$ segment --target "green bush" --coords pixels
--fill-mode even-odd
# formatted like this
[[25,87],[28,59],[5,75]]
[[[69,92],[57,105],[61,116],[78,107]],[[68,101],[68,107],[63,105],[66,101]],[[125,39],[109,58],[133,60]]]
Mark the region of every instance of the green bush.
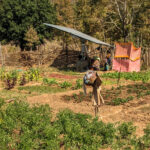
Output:
[[65,81],[64,82],[60,84],[61,89],[62,88],[66,88],[64,89],[71,87],[73,85],[69,82]]

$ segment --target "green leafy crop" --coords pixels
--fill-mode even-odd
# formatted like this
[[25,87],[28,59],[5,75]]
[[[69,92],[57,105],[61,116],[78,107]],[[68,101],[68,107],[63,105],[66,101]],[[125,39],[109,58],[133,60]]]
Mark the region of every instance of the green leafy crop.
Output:
[[136,137],[135,133],[136,129],[132,123],[120,123],[116,124],[110,123],[105,123],[97,119],[99,118],[93,118],[89,115],[85,114],[75,113],[69,110],[64,110],[58,113],[55,119],[52,120],[52,115],[50,107],[47,105],[34,106],[30,107],[27,103],[20,101],[7,104],[5,103],[4,99],[0,98],[0,149],[6,149],[25,150],[29,149],[42,150],[46,149],[51,150],[67,149],[74,150],[96,150],[108,148],[114,150],[118,149],[121,150],[127,149],[146,150],[150,149],[150,126],[147,126],[144,131],[145,134],[141,138]]
[[66,88],[64,89],[71,87],[72,85],[70,82],[66,81],[64,81],[64,82],[60,84],[61,89],[62,88]]
[[148,72],[124,72],[118,73],[120,72],[109,73],[105,73],[100,77],[108,78],[112,78],[117,79],[120,75],[120,78],[123,78],[127,80],[139,81],[143,81],[141,82],[146,83],[149,79],[150,81],[150,71],[146,71]]

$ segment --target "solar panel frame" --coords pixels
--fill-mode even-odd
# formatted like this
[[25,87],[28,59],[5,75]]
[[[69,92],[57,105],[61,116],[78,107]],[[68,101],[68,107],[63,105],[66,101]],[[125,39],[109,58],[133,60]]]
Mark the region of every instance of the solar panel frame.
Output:
[[79,38],[90,41],[94,43],[107,46],[112,47],[113,47],[113,46],[109,44],[99,40],[93,37],[81,32],[71,28],[62,26],[56,25],[45,23],[43,24],[46,25],[50,27],[55,28],[62,31],[69,33]]

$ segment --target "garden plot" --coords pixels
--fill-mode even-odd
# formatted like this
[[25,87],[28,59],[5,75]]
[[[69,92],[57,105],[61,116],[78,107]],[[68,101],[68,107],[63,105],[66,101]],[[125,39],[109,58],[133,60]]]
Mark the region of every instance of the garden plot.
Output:
[[[58,112],[65,109],[69,109],[76,113],[89,114],[94,116],[94,110],[92,100],[91,88],[88,89],[88,94],[86,97],[83,93],[82,86],[82,82],[83,74],[72,72],[44,72],[33,68],[24,72],[15,72],[17,71],[6,72],[7,76],[5,76],[5,72],[1,72],[1,78],[3,85],[1,85],[0,97],[4,98],[7,101],[12,99],[17,100],[27,101],[30,105],[39,104],[47,104],[51,107],[54,118]],[[139,135],[143,134],[143,130],[146,125],[150,122],[149,115],[150,112],[149,107],[150,89],[149,76],[149,72],[145,74],[143,73],[138,74],[131,75],[133,74],[121,75],[118,86],[118,73],[112,73],[114,74],[109,73],[109,77],[107,74],[104,75],[100,72],[103,81],[102,90],[102,96],[104,97],[106,104],[100,107],[99,119],[105,122],[119,122],[130,121],[134,123],[134,125],[138,126],[137,131]],[[15,77],[15,83],[14,87],[8,88],[9,84],[9,80],[14,80]],[[141,77],[142,81],[139,81]],[[113,78],[110,77],[113,76]]]

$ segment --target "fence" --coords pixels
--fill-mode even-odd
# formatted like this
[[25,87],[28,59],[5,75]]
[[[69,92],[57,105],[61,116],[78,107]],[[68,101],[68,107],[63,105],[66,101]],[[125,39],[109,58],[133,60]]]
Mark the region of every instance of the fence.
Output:
[[144,48],[146,47],[142,48],[141,61],[141,67],[144,69],[150,68],[150,48]]

